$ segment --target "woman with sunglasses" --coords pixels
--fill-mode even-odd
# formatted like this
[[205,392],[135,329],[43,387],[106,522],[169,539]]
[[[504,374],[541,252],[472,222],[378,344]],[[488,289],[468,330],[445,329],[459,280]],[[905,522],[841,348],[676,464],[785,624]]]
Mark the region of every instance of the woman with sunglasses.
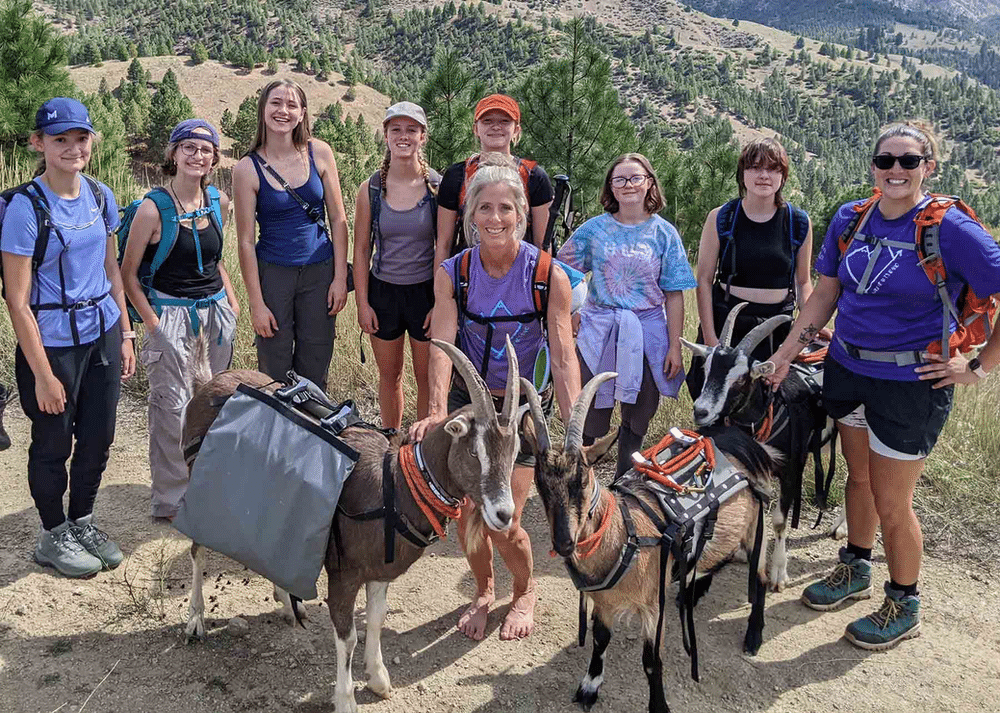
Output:
[[[736,344],[752,329],[770,317],[782,314],[792,315],[796,304],[805,304],[813,290],[810,273],[812,258],[812,225],[806,213],[788,203],[781,194],[789,174],[789,159],[783,146],[775,139],[766,138],[753,141],[744,147],[738,160],[736,176],[739,197],[711,211],[705,221],[699,246],[696,273],[698,285],[696,292],[699,318],[698,342],[710,346],[718,345],[717,332],[734,306],[747,303],[735,320],[732,343]],[[704,383],[704,360],[696,356],[692,360],[686,381],[692,400],[698,399]],[[788,334],[788,325],[781,325],[753,351],[752,358],[761,361],[765,360]]]
[[665,205],[652,166],[643,154],[631,153],[617,157],[607,172],[600,200],[607,212],[584,223],[559,250],[558,258],[577,270],[592,273],[587,299],[581,311],[577,345],[583,384],[602,371],[617,371],[617,378],[601,385],[584,425],[584,443],[588,445],[608,432],[615,401],[622,403],[617,474],[621,475],[631,467],[631,453],[640,449],[650,421],[658,408],[661,395],[676,398],[683,376],[680,341],[684,319],[683,290],[694,288],[696,284],[679,234],[673,226],[657,214]]
[[[925,351],[942,333],[942,302],[917,257],[915,218],[929,201],[925,185],[938,164],[938,143],[929,126],[905,121],[885,127],[875,143],[871,167],[878,200],[866,213],[866,221],[841,254],[839,242],[862,200],[844,204],[833,218],[816,263],[820,281],[779,350],[773,356],[776,385],[787,374],[789,362],[837,310],[835,338],[825,364],[823,403],[836,420],[848,468],[846,499],[848,545],[840,550],[839,562],[829,576],[805,588],[802,599],[807,606],[824,612],[852,599],[865,599],[872,596],[872,552],[879,524],[888,568],[884,602],[877,611],[848,625],[844,637],[861,648],[881,651],[920,634],[920,597],[917,586],[922,554],[921,527],[911,506],[916,483],[951,410],[954,384],[975,384],[1000,363],[1000,337],[995,330],[977,358],[968,361],[960,354],[943,358]],[[947,271],[946,288],[953,303],[966,284],[979,296],[1000,294],[1000,248],[982,226],[959,209],[948,209],[939,227],[939,250]]]
[[[209,185],[209,176],[220,159],[218,132],[207,121],[192,118],[179,123],[171,133],[161,169],[166,181],[164,187],[151,190],[136,210],[121,265],[126,295],[147,329],[141,355],[149,383],[148,412],[152,517],[171,520],[176,513],[188,484],[188,469],[181,448],[183,410],[190,399],[191,337],[205,330],[209,361],[213,374],[230,367],[239,304],[222,261],[223,229],[229,210],[229,197]],[[150,269],[165,238],[172,245],[158,268],[150,276]]]

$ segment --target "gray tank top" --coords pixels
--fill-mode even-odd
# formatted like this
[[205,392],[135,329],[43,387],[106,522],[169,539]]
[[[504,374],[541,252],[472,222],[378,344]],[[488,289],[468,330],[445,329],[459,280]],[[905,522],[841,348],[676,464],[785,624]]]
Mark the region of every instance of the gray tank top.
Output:
[[[378,227],[373,244],[372,274],[381,281],[402,285],[415,284],[432,280],[435,242],[436,238],[435,220],[436,203],[428,193],[410,210],[398,211],[390,207],[379,190]],[[370,184],[380,189],[380,175],[376,172],[370,179]],[[431,170],[431,182],[439,182],[440,176]]]

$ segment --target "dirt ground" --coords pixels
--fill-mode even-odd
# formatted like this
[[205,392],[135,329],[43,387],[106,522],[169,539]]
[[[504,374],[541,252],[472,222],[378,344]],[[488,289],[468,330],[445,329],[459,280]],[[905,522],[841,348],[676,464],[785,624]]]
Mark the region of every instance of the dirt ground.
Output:
[[[267,582],[238,563],[210,554],[205,588],[210,628],[206,642],[185,646],[183,636],[190,572],[186,541],[170,529],[150,522],[144,410],[141,404],[121,404],[118,438],[97,504],[98,521],[117,539],[129,559],[117,570],[82,582],[62,578],[31,560],[39,523],[26,485],[27,422],[12,403],[6,419],[15,446],[0,455],[0,713],[74,713],[284,711],[319,713],[334,711],[335,646],[324,604],[308,602],[309,628],[292,630],[276,615]],[[797,602],[802,586],[830,566],[838,545],[804,528],[790,538],[790,589],[768,597],[764,646],[754,659],[739,652],[749,607],[741,602],[745,594],[746,566],[735,565],[721,574],[696,610],[702,683],[691,682],[675,616],[667,619],[664,648],[666,697],[676,713],[880,711],[997,711],[1000,686],[1000,592],[998,575],[966,563],[928,555],[921,581],[924,609],[923,636],[887,653],[872,654],[856,649],[840,637],[846,623],[872,610],[869,602],[820,615]],[[390,613],[383,637],[384,656],[396,691],[385,701],[362,689],[356,694],[362,712],[415,712],[573,711],[572,695],[589,659],[589,650],[576,647],[577,595],[559,561],[549,558],[545,521],[536,495],[531,497],[524,518],[534,546],[539,601],[536,632],[524,641],[500,642],[497,631],[509,600],[509,578],[499,577],[499,608],[491,616],[486,641],[473,644],[454,627],[473,586],[454,536],[438,544],[389,590]],[[636,627],[621,626],[608,649],[606,677],[595,711],[645,711],[648,689],[640,666],[641,646]],[[226,623],[233,616],[245,617],[250,630],[243,635],[231,634]],[[363,680],[362,643],[355,658],[354,679]],[[876,580],[886,577],[885,563],[876,557]],[[363,637],[363,608],[358,608],[358,624]]]

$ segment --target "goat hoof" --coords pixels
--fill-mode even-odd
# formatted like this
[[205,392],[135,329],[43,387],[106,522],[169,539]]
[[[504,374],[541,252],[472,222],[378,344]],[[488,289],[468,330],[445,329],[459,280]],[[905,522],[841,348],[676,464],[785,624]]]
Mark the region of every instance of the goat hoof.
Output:
[[367,688],[378,696],[383,699],[387,699],[391,697],[393,690],[387,672],[383,671],[376,674],[366,674],[367,682]]
[[204,622],[202,617],[194,617],[187,625],[185,631],[185,644],[190,644],[195,641],[199,641],[200,642],[205,640],[205,631]]
[[358,713],[358,706],[352,694],[344,699],[334,698],[334,704],[336,713]]
[[586,689],[581,685],[577,690],[573,700],[585,711],[590,711],[592,707],[596,702],[598,697],[598,691],[596,690],[591,691]]
[[784,591],[786,585],[786,581],[780,580],[778,581],[770,582],[769,590],[773,592],[779,593]]
[[756,656],[762,644],[762,636],[752,636],[748,634],[745,639],[744,644],[744,653],[750,656]]

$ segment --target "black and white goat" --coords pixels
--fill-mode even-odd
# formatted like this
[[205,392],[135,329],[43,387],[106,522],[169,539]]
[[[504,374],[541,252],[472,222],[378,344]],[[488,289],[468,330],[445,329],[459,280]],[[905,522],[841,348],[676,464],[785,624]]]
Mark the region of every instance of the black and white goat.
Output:
[[[790,511],[794,506],[793,526],[797,526],[803,471],[810,451],[817,457],[821,445],[830,441],[834,429],[817,395],[799,378],[786,378],[776,392],[765,377],[773,373],[773,363],[753,361],[749,354],[780,325],[791,320],[790,316],[780,315],[769,318],[749,332],[735,347],[730,344],[736,317],[747,303],[741,303],[731,310],[722,328],[717,346],[710,347],[681,339],[682,345],[704,359],[705,381],[701,395],[694,402],[693,415],[696,426],[700,428],[722,423],[738,426],[783,455],[783,464],[776,473],[780,486],[780,500],[773,512],[775,542],[768,573],[769,584],[774,591],[782,591],[787,582],[787,529]],[[842,525],[839,520],[830,533],[834,537]],[[834,449],[831,444],[831,470]]]

